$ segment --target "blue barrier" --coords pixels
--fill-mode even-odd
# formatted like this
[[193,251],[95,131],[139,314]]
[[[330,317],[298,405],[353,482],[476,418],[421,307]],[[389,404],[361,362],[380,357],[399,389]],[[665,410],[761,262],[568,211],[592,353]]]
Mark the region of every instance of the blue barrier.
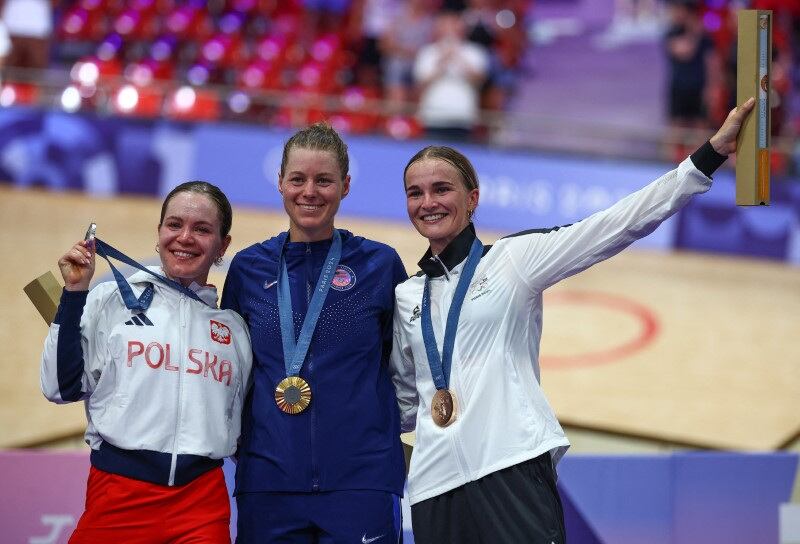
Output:
[[[222,187],[234,204],[279,209],[283,208],[276,185],[282,146],[290,133],[259,127],[224,124],[184,124],[172,122],[76,115],[19,108],[0,109],[0,178],[18,186],[84,190],[92,194],[141,194],[164,195],[179,182],[203,178]],[[669,170],[675,165],[567,157],[464,145],[459,147],[472,159],[481,180],[481,202],[476,221],[480,227],[505,232],[573,223],[603,208]],[[693,200],[686,209],[636,245],[661,250],[676,248],[753,256],[800,263],[800,183],[773,183],[773,205],[768,208],[739,208],[734,205],[734,184],[731,171],[718,172],[711,192]],[[427,142],[399,142],[377,137],[348,137],[351,160],[352,191],[342,203],[341,214],[366,218],[407,221],[401,174],[408,159]]]

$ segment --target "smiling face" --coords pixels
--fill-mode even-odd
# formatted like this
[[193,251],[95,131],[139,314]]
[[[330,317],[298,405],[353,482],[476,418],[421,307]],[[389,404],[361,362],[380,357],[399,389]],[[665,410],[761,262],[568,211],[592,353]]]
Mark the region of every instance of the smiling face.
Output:
[[289,151],[283,174],[279,176],[279,189],[283,197],[285,209],[290,219],[289,233],[292,242],[308,242],[328,239],[333,235],[334,218],[341,201],[349,193],[350,175],[342,177],[341,170],[335,154],[331,151],[294,147]]
[[167,276],[187,286],[194,282],[205,285],[212,262],[224,255],[230,241],[230,236],[221,237],[221,220],[218,208],[208,196],[193,192],[178,192],[167,203],[162,223],[158,226],[158,247],[163,269]]
[[408,213],[410,219],[419,233],[429,240],[432,253],[438,254],[470,223],[470,214],[478,206],[479,192],[477,188],[471,190],[467,189],[458,170],[444,159],[425,158],[411,164],[407,169],[405,181]]

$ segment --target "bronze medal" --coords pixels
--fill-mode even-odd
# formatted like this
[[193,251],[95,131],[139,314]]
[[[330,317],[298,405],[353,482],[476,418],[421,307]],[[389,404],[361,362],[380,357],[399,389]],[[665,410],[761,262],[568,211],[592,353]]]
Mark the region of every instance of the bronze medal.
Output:
[[284,412],[288,414],[295,415],[304,411],[309,405],[311,401],[311,389],[307,382],[298,376],[292,376],[284,379],[275,387],[275,398],[277,406]]
[[443,428],[448,426],[456,420],[457,410],[457,406],[456,399],[453,393],[447,389],[439,389],[434,395],[431,402],[431,415],[433,420],[436,425]]

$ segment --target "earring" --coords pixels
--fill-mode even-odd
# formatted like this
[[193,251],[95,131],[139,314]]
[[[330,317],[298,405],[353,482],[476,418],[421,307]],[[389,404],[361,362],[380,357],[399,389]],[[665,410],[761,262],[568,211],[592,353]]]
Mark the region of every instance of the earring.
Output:
[[220,256],[218,258],[214,260],[214,264],[217,266],[221,266],[223,262],[223,258],[224,257]]
[[160,249],[158,243],[157,245],[156,243],[155,248],[156,253],[160,253]]

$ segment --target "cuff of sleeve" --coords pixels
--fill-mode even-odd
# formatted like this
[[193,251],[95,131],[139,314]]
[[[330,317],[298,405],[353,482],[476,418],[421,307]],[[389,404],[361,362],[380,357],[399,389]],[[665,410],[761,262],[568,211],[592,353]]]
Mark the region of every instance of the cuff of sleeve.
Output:
[[68,323],[77,325],[79,324],[89,291],[70,291],[63,289],[59,305],[54,319],[54,323],[61,324],[66,324]]
[[709,141],[708,141],[691,155],[691,159],[696,168],[702,172],[706,176],[710,178],[715,171],[726,161],[727,157],[726,155],[721,155],[715,151]]

